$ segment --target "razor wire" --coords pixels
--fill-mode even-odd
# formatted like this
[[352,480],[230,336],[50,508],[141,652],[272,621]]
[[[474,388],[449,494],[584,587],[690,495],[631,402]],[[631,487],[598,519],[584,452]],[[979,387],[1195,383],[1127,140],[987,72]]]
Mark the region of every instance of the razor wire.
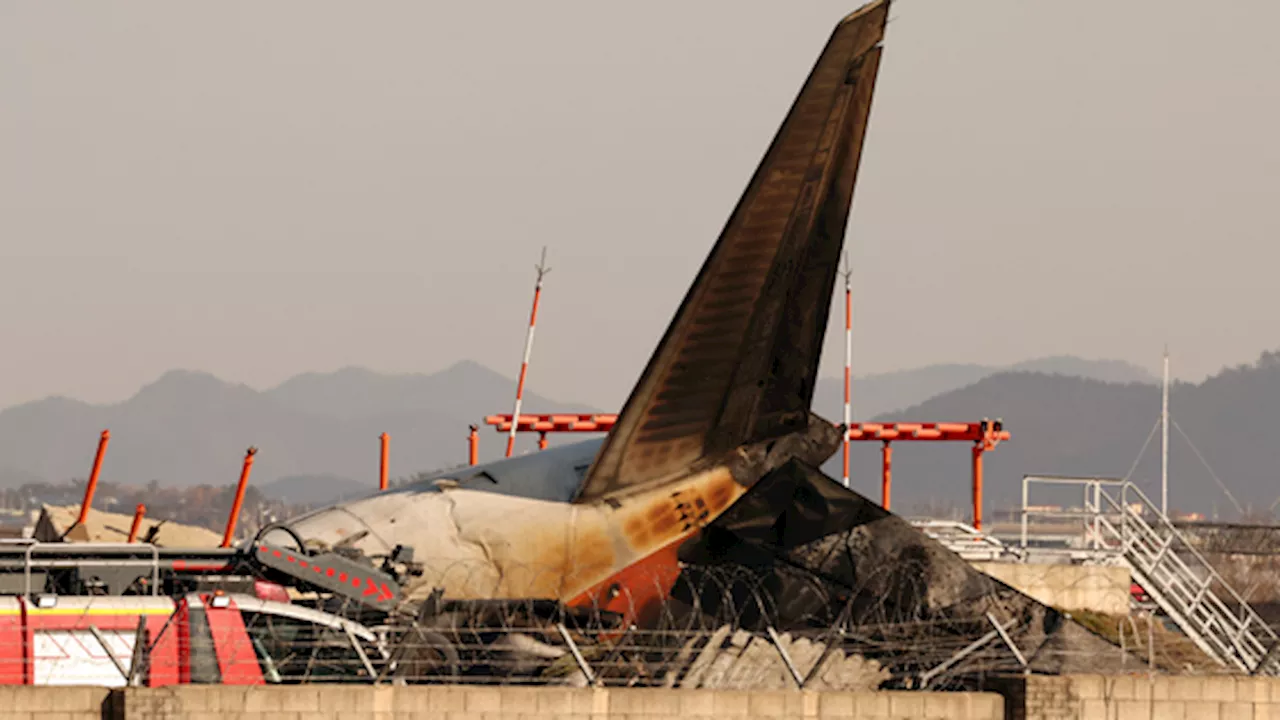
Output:
[[[925,579],[923,561],[905,557],[877,565],[851,583],[787,563],[694,565],[650,572],[633,567],[625,583],[605,582],[567,598],[547,591],[566,576],[564,569],[506,565],[499,574],[490,563],[466,561],[432,563],[416,578],[405,601],[389,613],[372,610],[351,597],[314,590],[292,590],[289,604],[232,594],[244,630],[227,631],[176,614],[140,635],[116,628],[100,628],[101,639],[81,628],[69,634],[36,630],[44,655],[33,655],[34,674],[71,673],[97,662],[99,676],[115,667],[129,683],[163,683],[172,662],[183,662],[190,682],[235,682],[249,676],[268,683],[340,682],[413,684],[430,683],[746,689],[980,689],[988,677],[1027,672],[1030,659],[1040,666],[1093,667],[1106,661],[1139,673],[1148,669],[1148,653],[1129,635],[1113,632],[1111,658],[1044,643],[1045,628],[1057,616],[999,583],[986,583],[967,595],[941,603]],[[1164,643],[1156,649],[1154,666],[1161,671],[1215,674],[1212,665],[1190,663]],[[183,637],[192,654],[175,660],[164,655],[174,637]],[[216,663],[207,659],[218,648]]]

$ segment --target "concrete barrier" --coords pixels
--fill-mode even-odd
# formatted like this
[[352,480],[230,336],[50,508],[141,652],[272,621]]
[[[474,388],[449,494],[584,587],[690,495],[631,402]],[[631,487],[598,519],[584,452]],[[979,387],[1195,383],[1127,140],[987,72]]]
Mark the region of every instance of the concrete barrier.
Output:
[[1179,676],[1122,676],[1077,675],[1056,677],[1036,676],[1001,680],[998,685],[1010,709],[1007,720],[1126,720],[1130,719],[1187,720],[1249,720],[1280,717],[1280,679],[1236,676],[1201,677]]
[[99,720],[109,714],[111,692],[109,688],[99,687],[0,686],[0,717],[16,720]]
[[1003,698],[993,693],[736,691],[672,689],[589,689],[457,686],[378,687],[360,686],[309,685],[256,687],[192,686],[153,689],[133,688],[116,691],[113,710],[115,720],[150,720],[169,717],[205,720],[234,717],[250,720],[302,720],[308,718],[374,718],[380,720],[463,720],[473,718],[498,719],[633,720],[706,720],[732,718],[876,718],[882,720],[1004,720]]
[[233,717],[249,720],[302,720],[310,718],[373,718],[377,720],[557,719],[578,720],[691,720],[773,718],[836,718],[896,720],[1121,720],[1130,718],[1180,720],[1280,718],[1280,679],[1227,676],[1214,677],[1077,675],[1056,677],[1039,676],[1002,678],[991,683],[994,693],[900,692],[732,691],[675,689],[593,689],[457,686],[370,687],[366,685],[238,686],[179,686],[164,688],[0,687],[0,717],[21,720],[149,720],[168,718],[206,720]]
[[1128,568],[1116,566],[1093,566],[1064,564],[973,562],[974,567],[1046,605],[1072,611],[1086,610],[1111,615],[1126,615],[1129,611],[1131,578]]

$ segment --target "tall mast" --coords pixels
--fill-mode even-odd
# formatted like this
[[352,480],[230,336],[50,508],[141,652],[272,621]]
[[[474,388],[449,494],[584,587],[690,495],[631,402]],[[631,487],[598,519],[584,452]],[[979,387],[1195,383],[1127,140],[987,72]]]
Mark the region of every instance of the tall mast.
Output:
[[1162,433],[1161,497],[1161,513],[1167,516],[1168,510],[1168,453],[1169,419],[1168,409],[1169,393],[1169,358],[1168,351],[1166,346],[1163,358],[1162,409],[1161,421]]
[[534,338],[536,318],[544,276],[551,270],[545,266],[546,250],[544,245],[540,261],[536,268],[537,276],[531,313],[517,388],[511,426],[505,453],[505,457],[512,457],[516,432],[518,424],[523,391]]
[[848,254],[846,251],[844,272],[846,335],[844,377],[844,420],[845,430],[843,442],[843,482],[846,488],[850,487],[849,467],[850,463],[850,448],[849,429],[851,422],[851,372],[852,350],[852,316],[851,293],[851,272],[849,268]]

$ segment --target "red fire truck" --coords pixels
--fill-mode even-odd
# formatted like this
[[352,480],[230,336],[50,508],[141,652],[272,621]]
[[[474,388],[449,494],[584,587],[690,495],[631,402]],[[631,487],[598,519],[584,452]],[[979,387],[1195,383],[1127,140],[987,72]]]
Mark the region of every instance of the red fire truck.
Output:
[[142,544],[0,542],[0,684],[121,686],[131,684],[158,686],[181,683],[251,684],[346,680],[368,682],[388,665],[385,626],[378,632],[357,620],[321,610],[323,603],[292,602],[286,586],[317,598],[321,593],[350,611],[352,606],[384,612],[400,600],[396,578],[371,565],[330,553],[314,554],[256,544],[251,548],[183,551]]
[[176,599],[159,596],[61,596],[41,594],[32,599],[20,596],[0,597],[0,684],[123,686],[129,684],[156,686],[187,683],[259,684],[311,680],[353,680],[369,682],[387,658],[377,634],[359,623],[297,604],[265,599],[245,593],[192,593]]

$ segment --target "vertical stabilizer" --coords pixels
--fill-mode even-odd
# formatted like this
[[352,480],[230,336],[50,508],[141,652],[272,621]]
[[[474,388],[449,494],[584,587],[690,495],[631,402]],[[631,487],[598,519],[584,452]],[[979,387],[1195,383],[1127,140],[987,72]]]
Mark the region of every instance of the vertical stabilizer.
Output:
[[628,492],[680,476],[700,461],[714,458],[742,444],[805,429],[877,72],[889,1],[877,0],[843,19],[834,31],[635,388],[583,484],[577,500],[583,502]]

